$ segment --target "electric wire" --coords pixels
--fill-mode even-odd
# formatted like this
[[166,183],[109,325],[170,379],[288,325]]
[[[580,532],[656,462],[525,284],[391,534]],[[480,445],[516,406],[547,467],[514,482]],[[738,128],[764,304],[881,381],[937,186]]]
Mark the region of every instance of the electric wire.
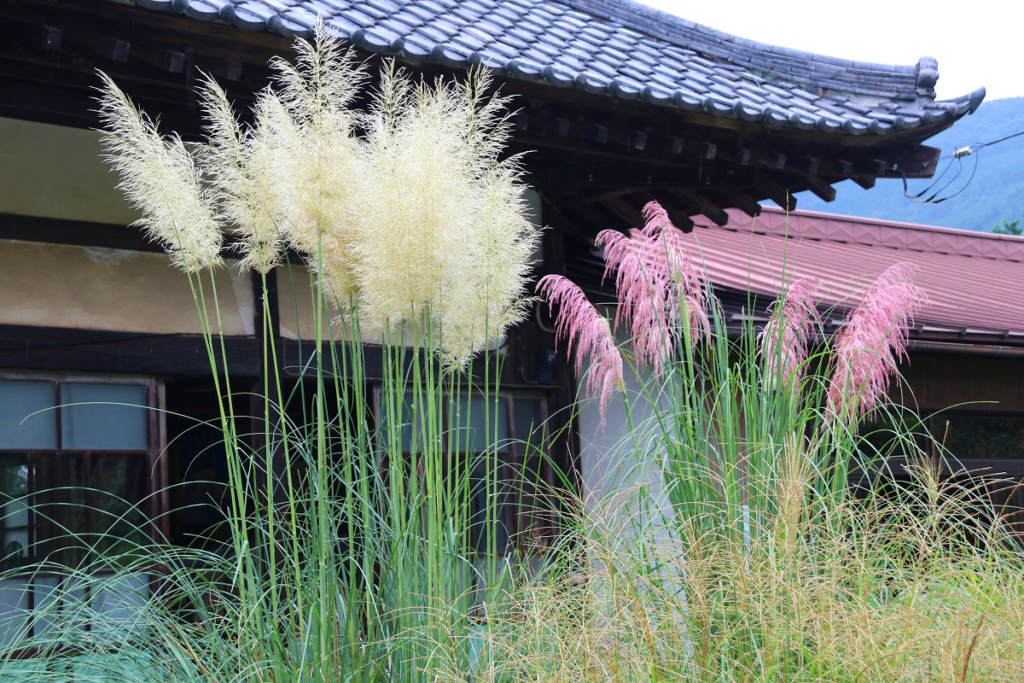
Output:
[[[972,146],[957,147],[950,156],[941,157],[940,160],[948,161],[940,174],[927,186],[916,194],[911,195],[906,174],[901,171],[904,192],[904,196],[912,202],[922,204],[939,204],[961,194],[972,183],[978,168],[980,150],[1003,142],[1024,135],[1024,130],[994,140],[983,142],[977,142]],[[963,158],[971,156],[974,160],[970,174],[963,186],[950,194],[940,197],[960,176],[964,170]],[[939,186],[942,180],[953,165],[955,161],[957,165],[957,170],[952,179]]]

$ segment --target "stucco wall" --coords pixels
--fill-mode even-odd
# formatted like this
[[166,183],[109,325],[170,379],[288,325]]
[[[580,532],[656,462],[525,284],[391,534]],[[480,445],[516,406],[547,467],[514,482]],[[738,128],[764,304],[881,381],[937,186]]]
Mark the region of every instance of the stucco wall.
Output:
[[[0,324],[6,324],[128,331],[144,333],[201,333],[201,327],[187,277],[172,266],[163,254],[102,248],[71,246],[0,239]],[[254,328],[254,299],[248,272],[241,274],[233,264],[218,268],[214,275],[224,333],[230,335],[252,335]],[[206,273],[204,284],[205,297],[213,318],[213,288]]]
[[[615,394],[606,406],[604,424],[601,419],[599,402],[584,395],[581,388],[578,418],[581,466],[584,483],[584,495],[587,508],[592,511],[610,507],[617,508],[634,497],[628,494],[642,484],[646,485],[659,504],[667,504],[661,493],[662,486],[656,460],[651,454],[665,451],[658,442],[661,434],[654,419],[655,411],[651,402],[659,402],[659,392],[649,369],[632,370],[627,363],[624,373],[625,393],[628,397],[633,428],[631,430],[622,394]],[[660,405],[667,406],[667,401],[661,400]],[[625,340],[620,338],[619,342],[621,347]]]
[[116,189],[117,177],[102,159],[98,132],[4,118],[0,118],[0,213],[129,225],[138,216]]

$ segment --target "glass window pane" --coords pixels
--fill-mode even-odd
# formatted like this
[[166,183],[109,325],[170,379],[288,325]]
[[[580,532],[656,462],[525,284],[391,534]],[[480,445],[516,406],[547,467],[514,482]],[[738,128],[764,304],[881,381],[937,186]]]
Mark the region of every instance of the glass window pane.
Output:
[[140,546],[147,540],[146,517],[142,508],[148,488],[147,456],[139,455],[93,454],[91,458],[91,495],[89,539],[95,548],[110,559],[122,558],[126,563],[138,555]]
[[[143,385],[111,384],[65,382],[61,388],[62,410],[62,431],[63,447],[67,449],[144,450],[148,448],[148,411],[145,407],[147,402],[147,387]],[[101,405],[67,405],[69,404],[94,402]]]
[[132,574],[114,577],[105,577],[93,586],[92,608],[95,613],[92,622],[93,632],[122,633],[126,636],[139,631],[142,625],[141,621],[142,607],[149,596],[147,576],[143,574]]
[[946,438],[946,449],[959,460],[976,459],[1024,459],[1024,418],[1016,416],[940,416],[938,420],[940,424],[936,433],[941,434],[945,433],[945,426],[941,423],[948,420],[949,426]]
[[45,410],[55,406],[55,383],[42,381],[0,380],[0,449],[56,448],[56,410]]
[[483,452],[489,450],[494,451],[493,445],[497,444],[497,451],[504,452],[509,451],[509,437],[507,399],[501,397],[488,399],[481,396],[474,396],[468,399],[461,396],[459,403],[452,402],[452,408],[456,413],[451,420],[453,427],[451,434],[457,445],[455,449],[466,452]]
[[36,454],[33,460],[34,489],[32,499],[35,516],[36,543],[32,554],[36,557],[46,557],[56,562],[71,565],[77,564],[84,556],[84,549],[90,540],[82,537],[89,514],[86,502],[84,456],[80,454]]
[[58,622],[59,606],[57,601],[59,596],[59,578],[55,576],[37,576],[33,582],[35,607],[33,616],[34,634],[38,636],[43,636]]
[[16,579],[5,579],[0,581],[0,651],[15,647],[16,643],[28,635],[28,580]]
[[515,397],[514,402],[514,423],[516,439],[533,447],[539,446],[543,439],[542,425],[543,427],[542,402],[537,398],[523,398]]
[[29,502],[26,497],[28,493],[28,473],[27,457],[18,455],[1,455],[0,460],[0,570],[9,570],[22,564],[27,560],[29,551]]
[[52,576],[37,576],[34,580],[34,608],[32,618],[36,636],[46,636],[50,630],[58,626],[66,627],[70,625],[80,628],[84,628],[87,616],[84,612],[86,592],[84,579]]

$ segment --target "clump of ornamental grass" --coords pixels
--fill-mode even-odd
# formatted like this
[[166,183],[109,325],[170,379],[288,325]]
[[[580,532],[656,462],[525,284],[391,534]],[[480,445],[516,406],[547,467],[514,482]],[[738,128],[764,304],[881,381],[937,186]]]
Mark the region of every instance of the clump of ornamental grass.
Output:
[[[1019,675],[1019,658],[1024,655],[1024,564],[1019,547],[975,488],[941,485],[922,462],[906,471],[910,478],[893,496],[849,500],[822,513],[808,504],[812,495],[810,468],[794,437],[781,469],[771,481],[751,481],[753,487],[772,491],[774,514],[751,520],[745,535],[737,536],[718,524],[687,523],[668,536],[648,522],[635,534],[635,520],[622,516],[639,489],[622,490],[584,512],[582,503],[566,537],[572,549],[540,577],[509,592],[479,645],[481,657],[470,671],[448,671],[442,680],[570,682],[574,681],[710,681],[907,682],[1015,681]],[[968,532],[963,525],[971,520],[990,520],[979,543],[977,528]]]
[[[943,464],[917,457],[895,474],[876,458],[886,456],[857,432],[867,413],[891,418],[897,447],[914,449],[928,436],[903,419],[887,398],[888,380],[894,375],[921,292],[910,282],[911,266],[902,263],[881,274],[853,311],[837,340],[822,335],[813,279],[798,279],[773,307],[767,328],[758,332],[749,323],[731,334],[712,296],[705,301],[712,335],[695,349],[691,324],[660,313],[658,294],[670,282],[688,282],[684,264],[679,275],[664,277],[644,254],[644,231],[603,236],[609,270],[617,270],[617,304],[634,320],[645,315],[669,349],[650,355],[647,340],[632,329],[633,357],[655,370],[622,403],[626,416],[641,403],[651,417],[630,425],[630,436],[618,448],[639,451],[619,460],[630,472],[618,479],[629,482],[637,461],[652,463],[661,476],[660,486],[639,485],[636,504],[624,504],[616,493],[588,501],[587,521],[609,508],[631,515],[608,534],[586,526],[574,585],[596,589],[559,609],[523,588],[519,617],[506,623],[512,635],[495,647],[495,659],[510,662],[492,680],[505,676],[539,680],[952,681],[1013,680],[1024,643],[1019,635],[1024,619],[1024,557],[1002,516],[987,499],[990,478],[969,476],[959,485],[942,475]],[[531,655],[536,652],[558,653],[559,667],[542,668]],[[579,300],[558,310],[568,320],[588,304]],[[686,252],[678,251],[660,262],[686,264]],[[676,286],[674,297],[683,311],[688,289]],[[662,500],[661,514],[645,502],[653,495]],[[589,371],[607,372],[599,355]],[[532,643],[528,652],[516,652],[521,642]],[[652,209],[647,214],[662,222],[667,218]]]
[[[512,571],[493,532],[480,541],[480,528],[494,529],[505,509],[497,501],[501,462],[495,437],[505,401],[498,399],[500,363],[484,358],[484,379],[461,372],[475,354],[488,349],[525,311],[527,274],[538,235],[526,217],[519,160],[502,155],[508,132],[504,98],[488,96],[490,77],[479,71],[462,83],[418,81],[387,64],[367,111],[354,108],[367,80],[366,70],[319,24],[310,42],[298,40],[296,63],[273,60],[274,82],[258,96],[250,125],[240,123],[225,92],[210,78],[199,88],[208,139],[194,148],[162,133],[106,76],[100,98],[106,151],[146,229],[190,278],[203,331],[220,416],[208,425],[219,431],[227,482],[216,482],[221,500],[206,507],[212,528],[189,547],[171,547],[152,524],[138,530],[144,542],[127,556],[110,557],[68,528],[63,537],[86,558],[74,566],[43,566],[6,572],[21,587],[33,570],[70,576],[50,601],[17,611],[12,620],[30,618],[35,629],[19,629],[0,657],[0,679],[64,680],[71,671],[82,680],[278,683],[349,680],[434,681],[441,668],[466,668],[474,653],[465,636],[500,595],[499,585]],[[300,254],[312,276],[316,337],[293,390],[286,390],[273,334],[265,335],[262,411],[246,416],[238,408],[259,403],[232,390],[231,363],[218,330],[211,268],[223,267],[223,237],[236,236],[241,266],[266,274],[283,262],[286,248]],[[383,344],[382,386],[370,393],[361,343],[365,336]],[[107,593],[125,607],[114,617],[100,614],[94,599]],[[470,446],[461,419],[483,432],[484,447]],[[261,292],[264,330],[271,326],[266,277]],[[526,475],[512,472],[501,486],[519,487]],[[147,576],[151,594],[131,588]],[[20,662],[19,654],[30,650],[38,657]],[[335,313],[335,329],[319,324]]]
[[224,91],[209,77],[200,86],[207,136],[195,158],[176,136],[165,137],[106,75],[100,101],[107,156],[122,179],[121,187],[143,215],[139,223],[168,249],[176,265],[191,273],[219,264],[223,233],[238,234],[242,267],[268,271],[279,264],[285,245],[302,256],[337,312],[347,316],[342,328],[352,329],[351,313],[358,308],[360,329],[373,340],[409,325],[419,330],[450,367],[461,367],[524,316],[529,300],[524,289],[539,234],[527,218],[519,157],[502,155],[510,132],[506,97],[488,95],[492,81],[486,70],[475,71],[463,84],[444,80],[422,83],[387,62],[365,112],[353,107],[367,80],[366,70],[318,23],[311,42],[298,40],[296,63],[273,59],[274,82],[256,98],[252,125],[241,125]]

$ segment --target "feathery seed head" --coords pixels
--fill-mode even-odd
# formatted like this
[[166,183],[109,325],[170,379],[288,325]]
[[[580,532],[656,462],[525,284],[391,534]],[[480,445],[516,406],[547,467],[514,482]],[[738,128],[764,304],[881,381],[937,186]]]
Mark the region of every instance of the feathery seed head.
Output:
[[669,218],[667,211],[656,201],[650,201],[642,208],[642,215],[645,221],[643,232],[650,237],[655,237],[661,234],[670,228],[676,228]]
[[789,387],[794,393],[798,393],[803,366],[807,358],[807,341],[815,323],[821,323],[813,296],[819,284],[817,278],[805,277],[793,282],[782,299],[778,300],[772,305],[771,318],[759,336],[760,349],[765,365],[765,378],[776,387]]
[[604,425],[606,406],[613,392],[623,389],[623,362],[621,354],[615,343],[608,320],[601,315],[577,285],[563,275],[545,275],[538,283],[536,292],[547,298],[550,312],[557,305],[559,310],[556,320],[556,340],[565,340],[568,355],[572,355],[575,346],[574,362],[577,373],[583,372],[583,356],[589,356],[592,365],[587,376],[586,389],[591,396],[599,397],[600,414]]
[[267,125],[276,139],[267,152],[275,164],[271,171],[274,184],[283,195],[279,227],[293,248],[309,257],[310,264],[318,268],[317,260],[330,270],[344,302],[356,288],[354,244],[357,239],[354,224],[362,200],[356,196],[356,179],[367,172],[359,140],[355,135],[358,117],[350,108],[367,77],[351,50],[342,50],[340,42],[327,31],[321,20],[314,27],[313,41],[297,40],[295,44],[297,55],[294,65],[279,57],[270,62],[275,73],[274,90],[264,94],[263,106],[267,109]]
[[104,128],[101,139],[105,152],[105,158],[120,175],[119,187],[131,204],[143,214],[135,224],[144,228],[150,237],[161,244],[170,256],[173,264],[190,273],[221,263],[220,252],[222,237],[218,217],[192,157],[179,137],[173,135],[165,138],[160,135],[154,122],[139,110],[105,73],[99,72],[103,83],[99,99],[99,116]]
[[355,246],[361,290],[361,315],[372,323],[385,326],[419,319],[425,312],[438,332],[443,356],[450,365],[460,366],[525,314],[525,284],[539,233],[526,218],[519,158],[498,159],[508,134],[507,121],[500,114],[507,100],[500,98],[482,99],[491,81],[486,72],[475,72],[463,86],[438,79],[434,84],[415,83],[389,63],[365,120],[366,140],[365,165],[372,170],[357,179],[361,201],[360,237]]
[[671,354],[673,342],[683,336],[683,326],[688,324],[693,340],[710,329],[705,310],[705,297],[702,279],[690,260],[683,233],[671,223],[664,209],[656,202],[650,202],[644,208],[645,225],[643,229],[632,229],[628,236],[613,230],[605,230],[598,234],[596,244],[603,246],[606,265],[604,278],[616,272],[616,287],[619,306],[616,313],[615,325],[625,324],[630,328],[634,350],[640,360],[660,371]]
[[427,319],[446,365],[461,366],[524,316],[529,299],[525,289],[539,232],[527,219],[519,157],[500,158],[510,133],[505,97],[487,95],[491,80],[485,70],[472,73],[466,82],[415,83],[389,62],[368,112],[360,114],[350,109],[366,77],[352,55],[318,22],[311,42],[298,40],[295,64],[274,58],[275,82],[258,97],[253,126],[241,127],[223,90],[208,78],[201,90],[209,140],[201,152],[213,202],[209,201],[190,156],[178,140],[161,140],[152,124],[109,82],[102,104],[110,158],[124,178],[122,185],[144,213],[143,222],[188,269],[214,262],[221,241],[214,206],[242,238],[243,266],[270,269],[279,261],[284,243],[302,254],[344,316],[356,301],[365,331],[383,331],[392,326]]
[[283,236],[278,227],[282,208],[279,160],[280,142],[275,135],[275,118],[285,114],[278,100],[267,91],[261,95],[255,108],[256,126],[245,130],[240,127],[225,92],[212,78],[207,77],[199,88],[206,120],[207,143],[202,147],[201,159],[215,194],[217,205],[226,222],[233,226],[241,238],[240,249],[243,254],[241,268],[257,268],[267,272],[277,265],[281,257]]
[[835,350],[836,366],[829,385],[828,406],[831,414],[848,426],[855,427],[856,418],[867,413],[875,407],[886,391],[889,379],[896,373],[898,360],[906,356],[905,347],[913,316],[925,298],[925,293],[911,281],[916,268],[912,263],[903,262],[893,265],[880,275],[864,296],[862,303],[848,317],[838,337]]

